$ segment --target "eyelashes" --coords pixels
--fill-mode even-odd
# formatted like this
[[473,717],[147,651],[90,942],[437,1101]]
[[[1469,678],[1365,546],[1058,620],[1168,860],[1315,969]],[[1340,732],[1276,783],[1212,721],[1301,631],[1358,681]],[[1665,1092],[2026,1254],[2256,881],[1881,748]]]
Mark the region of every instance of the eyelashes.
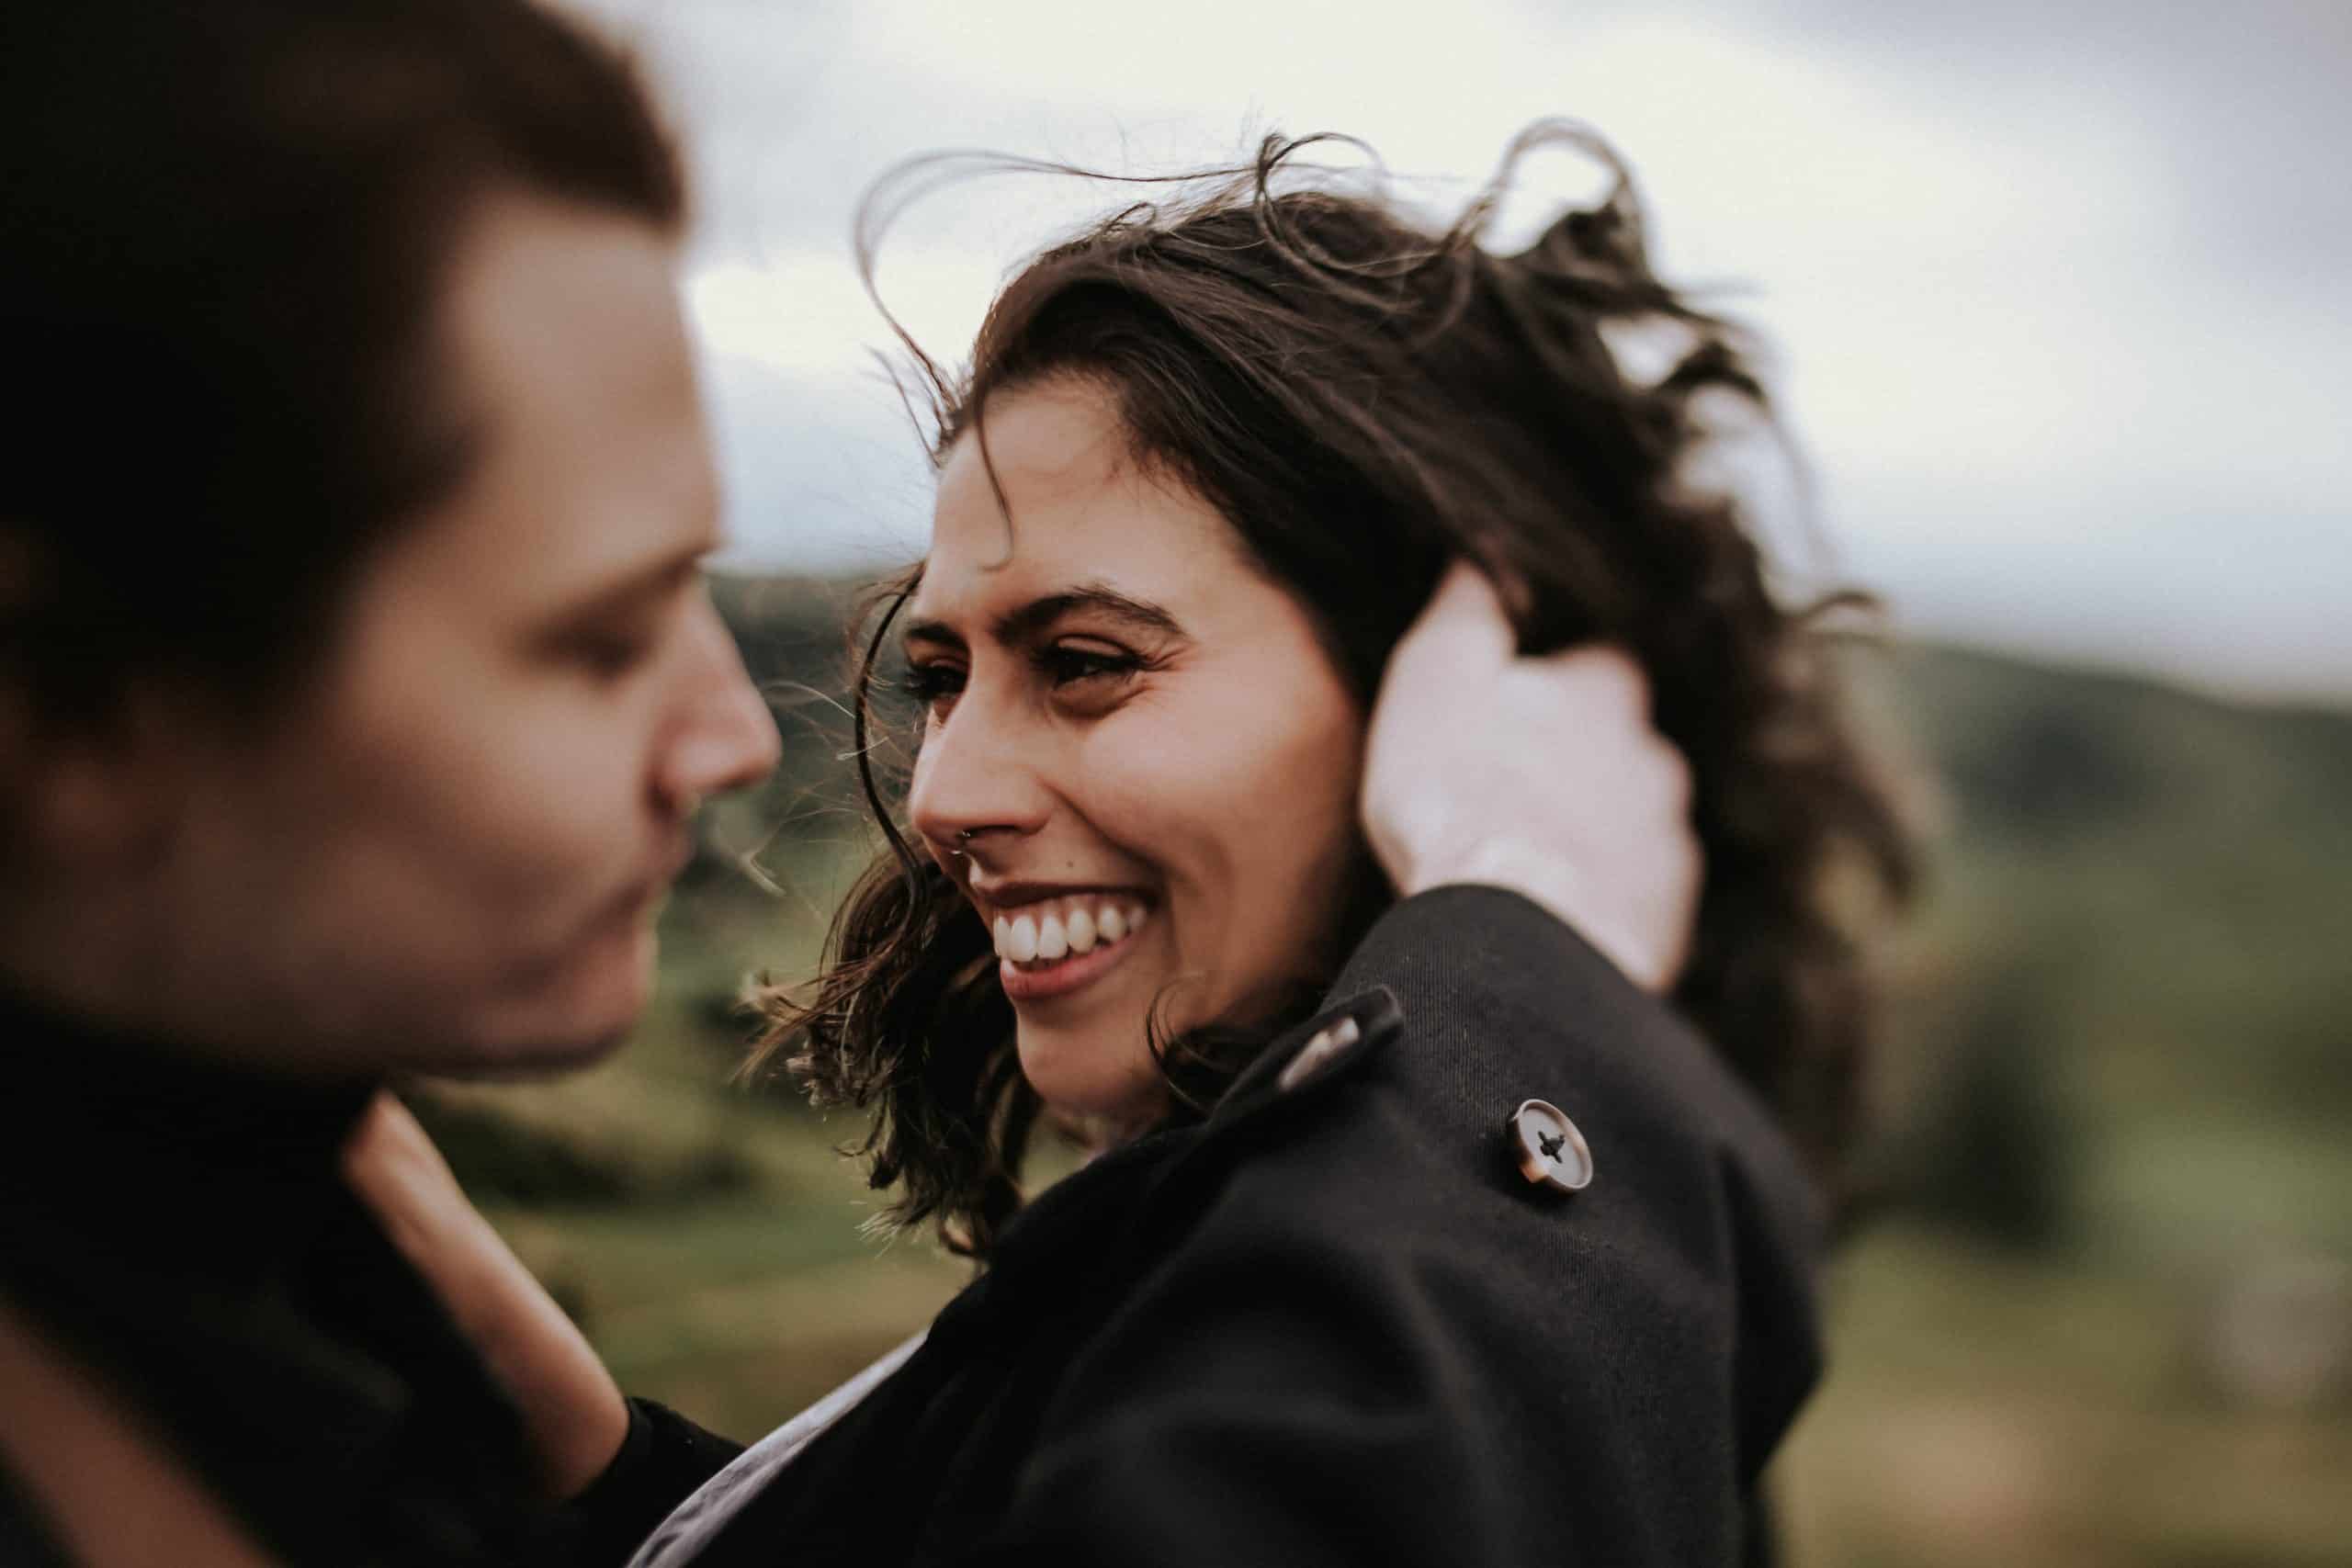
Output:
[[1088,682],[1118,680],[1123,681],[1142,670],[1144,660],[1133,654],[1055,647],[1041,649],[1035,662],[1058,688]]
[[589,671],[602,680],[616,681],[629,673],[650,658],[654,639],[649,636],[584,636],[572,646],[573,656]]
[[[1091,696],[1099,692],[1107,694],[1146,668],[1146,661],[1136,654],[1051,646],[1037,650],[1031,660],[1037,671],[1054,689]],[[900,689],[927,708],[937,709],[963,692],[967,673],[959,666],[944,661],[911,664],[899,682]]]
[[926,706],[954,694],[961,688],[962,672],[943,663],[910,665],[897,683],[899,690]]

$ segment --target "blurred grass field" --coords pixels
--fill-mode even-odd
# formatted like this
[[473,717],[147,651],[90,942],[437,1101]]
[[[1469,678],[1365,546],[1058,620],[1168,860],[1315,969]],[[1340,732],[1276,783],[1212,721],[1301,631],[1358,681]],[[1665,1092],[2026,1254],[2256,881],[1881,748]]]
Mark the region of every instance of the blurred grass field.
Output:
[[2340,1409],[2258,1409],[2233,1405],[2195,1377],[2196,1293],[2138,1270],[2029,1260],[1939,1232],[1888,1226],[1860,1239],[1837,1264],[1830,1285],[1832,1371],[1777,1463],[1792,1562],[1878,1568],[1999,1563],[2012,1567],[2336,1568],[2352,1559],[2352,1423]]
[[[1922,909],[1888,948],[1891,1034],[1878,1070],[1877,1214],[1839,1254],[1828,1281],[1832,1371],[1776,1467],[1782,1529],[1795,1564],[2312,1565],[2352,1562],[2352,715],[2238,706],[2141,682],[1926,649],[1862,670],[1864,707],[1911,758],[1935,819],[1935,870]],[[562,1084],[436,1089],[424,1111],[472,1191],[596,1341],[624,1384],[745,1438],[763,1432],[926,1322],[967,1272],[922,1238],[883,1244],[861,1233],[877,1201],[834,1149],[862,1132],[855,1118],[820,1119],[779,1086],[738,1080],[749,1023],[733,1006],[750,970],[805,976],[845,881],[870,849],[839,763],[839,590],[823,584],[743,584],[723,600],[754,667],[787,702],[787,771],[761,799],[731,805],[709,824],[707,852],[666,911],[661,997],[632,1045],[615,1061]]]

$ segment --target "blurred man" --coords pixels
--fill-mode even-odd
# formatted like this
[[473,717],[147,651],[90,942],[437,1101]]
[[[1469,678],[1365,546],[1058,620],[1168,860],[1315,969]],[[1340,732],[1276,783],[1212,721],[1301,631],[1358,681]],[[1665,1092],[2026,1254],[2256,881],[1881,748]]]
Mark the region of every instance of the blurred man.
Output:
[[0,1462],[20,1497],[0,1504],[0,1561],[195,1562],[193,1540],[300,1562],[514,1562],[538,1496],[574,1491],[622,1441],[611,1425],[539,1443],[337,1176],[337,1149],[387,1073],[540,1071],[588,1062],[625,1036],[651,984],[654,908],[684,858],[695,804],[767,773],[778,738],[706,594],[697,562],[718,543],[716,483],[673,276],[685,207],[678,165],[628,65],[566,24],[516,0],[230,0],[185,7],[78,3],[12,9],[0,39],[5,369],[17,418],[0,486],[0,993],[16,1080],[0,1113]]

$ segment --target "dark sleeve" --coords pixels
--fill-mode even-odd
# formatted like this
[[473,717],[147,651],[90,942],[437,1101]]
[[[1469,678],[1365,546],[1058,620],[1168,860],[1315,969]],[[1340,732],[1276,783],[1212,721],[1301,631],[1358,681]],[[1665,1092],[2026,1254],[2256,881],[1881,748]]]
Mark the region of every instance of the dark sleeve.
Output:
[[[1336,1004],[1385,991],[1393,1036],[1320,1088],[1272,1094],[1251,1127],[1204,1144],[1245,1151],[1203,1178],[1211,1190],[1163,1257],[1072,1364],[988,1560],[1163,1564],[1258,1561],[1299,1564],[1732,1564],[1746,1550],[1757,1473],[1817,1372],[1808,1268],[1816,1232],[1811,1197],[1769,1120],[1691,1032],[1564,926],[1514,894],[1452,886],[1399,904],[1368,937],[1332,993]],[[1593,1151],[1593,1184],[1573,1196],[1527,1185],[1502,1147],[1505,1119],[1526,1098],[1551,1100],[1577,1120]]]
[[558,1511],[533,1558],[538,1568],[618,1568],[679,1504],[742,1452],[742,1445],[710,1432],[661,1404],[633,1396],[628,1401],[631,1426],[621,1448],[605,1472],[582,1495]]
[[0,1463],[0,1563],[9,1568],[71,1568],[71,1562],[51,1533],[44,1518],[5,1463]]

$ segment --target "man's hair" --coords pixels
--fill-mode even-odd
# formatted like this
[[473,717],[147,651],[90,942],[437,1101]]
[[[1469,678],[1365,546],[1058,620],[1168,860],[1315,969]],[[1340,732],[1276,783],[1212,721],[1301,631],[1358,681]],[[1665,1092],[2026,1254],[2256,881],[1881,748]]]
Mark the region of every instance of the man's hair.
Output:
[[35,728],[100,724],[129,681],[160,673],[249,711],[265,709],[334,628],[345,586],[373,547],[464,475],[476,438],[435,364],[430,321],[461,233],[488,192],[510,188],[616,210],[674,232],[684,221],[684,190],[677,159],[628,61],[577,27],[529,0],[25,0],[0,21],[0,368],[11,413],[0,478],[0,701]]
[[[1906,834],[1845,721],[1821,613],[1850,596],[1792,607],[1779,602],[1747,505],[1692,472],[1727,404],[1771,425],[1767,399],[1738,332],[1657,279],[1629,175],[1610,148],[1578,128],[1549,123],[1524,132],[1496,178],[1442,230],[1299,159],[1317,141],[1268,138],[1257,160],[1193,199],[1136,205],[1029,264],[991,306],[967,371],[951,376],[917,353],[934,400],[938,458],[968,433],[983,442],[990,399],[1059,378],[1097,384],[1124,423],[1134,462],[1179,479],[1216,506],[1261,570],[1306,607],[1336,667],[1368,708],[1389,655],[1453,558],[1469,558],[1503,586],[1524,652],[1606,639],[1631,649],[1650,679],[1657,727],[1688,758],[1706,874],[1692,952],[1673,998],[1770,1105],[1833,1192],[1856,1128],[1868,1010],[1863,967],[1838,898],[1871,886],[1900,894],[1911,872]],[[982,1252],[1018,1203],[1021,1153],[1041,1107],[1022,1076],[989,936],[946,874],[911,847],[868,757],[870,671],[920,572],[888,592],[858,682],[858,755],[868,801],[890,845],[841,911],[815,985],[769,992],[766,1052],[784,1050],[820,1099],[879,1108],[866,1148],[876,1186],[898,1186],[897,1220],[939,1219],[952,1245]],[[1153,1043],[1179,1116],[1198,1114],[1273,1033],[1310,1011],[1329,975],[1295,975],[1280,998],[1253,998],[1250,1025],[1222,1019]],[[1498,254],[1483,242],[1521,154],[1561,142],[1590,154],[1615,176],[1603,200],[1566,210],[1524,251]],[[1340,948],[1351,946],[1393,897],[1360,847]],[[1656,378],[1628,375],[1607,336],[1622,328],[1679,345]]]

